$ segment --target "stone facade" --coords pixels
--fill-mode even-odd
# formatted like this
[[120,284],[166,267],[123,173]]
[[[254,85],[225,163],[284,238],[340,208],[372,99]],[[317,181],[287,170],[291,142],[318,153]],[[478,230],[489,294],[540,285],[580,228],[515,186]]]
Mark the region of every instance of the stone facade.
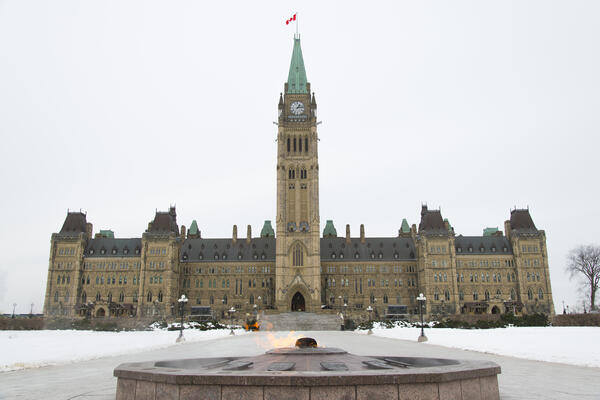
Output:
[[432,318],[463,313],[554,313],[545,234],[536,228],[528,209],[513,209],[502,231],[487,228],[482,236],[458,236],[439,210],[430,210],[423,204],[419,226],[403,221],[396,237],[368,238],[361,224],[359,237],[351,237],[349,225],[344,236],[338,236],[333,221],[328,221],[321,236],[319,208],[319,176],[316,101],[306,77],[299,38],[295,38],[289,76],[279,100],[277,167],[276,229],[266,220],[259,237],[253,237],[249,225],[246,238],[239,239],[235,225],[231,238],[203,239],[195,220],[187,232],[184,226],[179,227],[175,207],[156,214],[140,238],[115,238],[111,231],[102,231],[95,235],[86,215],[80,212],[69,212],[60,231],[52,235],[44,313],[48,315],[111,317],[127,316],[165,318],[178,315],[178,297],[184,293],[189,299],[185,314],[196,314],[201,307],[208,307],[215,317],[222,318],[232,305],[242,315],[260,310],[287,311],[342,312],[356,319],[366,318],[369,306],[374,318],[407,318],[418,313],[417,294],[424,293],[427,298],[425,315]]

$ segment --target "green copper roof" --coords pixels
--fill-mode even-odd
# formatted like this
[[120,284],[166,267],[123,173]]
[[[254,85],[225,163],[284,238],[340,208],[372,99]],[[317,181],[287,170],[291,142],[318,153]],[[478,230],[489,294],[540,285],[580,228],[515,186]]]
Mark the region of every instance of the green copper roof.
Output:
[[444,218],[444,222],[447,222],[448,223],[448,227],[450,231],[451,230],[453,229],[451,224],[449,222],[447,218]]
[[292,57],[289,72],[287,84],[287,93],[307,93],[307,79],[300,43],[300,38],[295,37]]
[[326,225],[323,232],[323,237],[337,237],[337,232],[335,228],[332,220],[327,220],[326,223]]
[[196,220],[193,220],[193,221],[189,229],[188,234],[194,235],[198,234],[198,226]]
[[491,236],[500,230],[496,227],[485,227],[483,231],[483,236]]
[[275,235],[273,227],[272,229],[271,221],[269,220],[265,220],[261,232],[261,237],[274,237]]
[[403,218],[401,226],[401,231],[404,233],[408,233],[410,232],[410,228],[408,223],[406,219],[407,218]]
[[100,235],[105,238],[109,238],[114,239],[114,232],[111,230],[100,230]]

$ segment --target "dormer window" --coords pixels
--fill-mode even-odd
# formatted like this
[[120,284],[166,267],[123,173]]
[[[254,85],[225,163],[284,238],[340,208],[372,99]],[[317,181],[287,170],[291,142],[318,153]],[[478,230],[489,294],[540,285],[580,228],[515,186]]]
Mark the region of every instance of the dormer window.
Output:
[[397,259],[399,258],[399,255],[396,251],[394,254],[394,258]]
[[334,253],[332,253],[331,256],[332,259],[335,259],[336,258],[336,254]]
[[102,252],[100,253],[104,255],[106,253],[106,249],[102,248],[100,252]]
[[203,254],[204,253],[200,252],[198,258],[201,260],[203,260]]
[[255,252],[253,255],[253,259],[256,259],[254,260],[258,259],[258,256]]
[[124,248],[123,253],[124,254],[128,254],[129,251],[128,248]]
[[214,255],[214,259],[217,260],[219,259],[219,256],[216,252]]
[[491,250],[492,252],[496,252],[496,247],[492,247]]
[[140,253],[140,248],[136,248],[135,250],[135,254],[139,255]]
[[473,250],[473,248],[471,247],[469,247],[468,250],[471,254]]
[[356,252],[354,256],[355,259],[358,259],[360,256],[358,252]]
[[265,253],[262,253],[261,255],[261,259],[263,259],[263,261],[266,257]]
[[462,252],[462,247],[457,247],[457,252],[460,253]]
[[183,260],[187,260],[188,258],[187,252],[184,252],[183,257],[182,256]]
[[375,259],[375,253],[372,252],[370,255],[371,259]]
[[505,245],[503,248],[503,252],[507,252],[507,248]]
[[378,255],[379,259],[382,259],[383,258],[383,254],[380,252]]
[[484,247],[480,247],[480,252],[484,253],[483,252],[485,251]]
[[340,259],[343,259],[344,258],[344,254],[342,253],[340,253],[339,256]]
[[117,249],[115,248],[112,249],[112,254],[115,255],[117,254]]
[[224,252],[221,257],[223,261],[224,260],[227,259],[227,256]]
[[243,256],[242,257],[242,253],[238,253],[238,260],[241,260]]
[[94,250],[92,247],[89,251],[89,254],[92,255],[94,254]]

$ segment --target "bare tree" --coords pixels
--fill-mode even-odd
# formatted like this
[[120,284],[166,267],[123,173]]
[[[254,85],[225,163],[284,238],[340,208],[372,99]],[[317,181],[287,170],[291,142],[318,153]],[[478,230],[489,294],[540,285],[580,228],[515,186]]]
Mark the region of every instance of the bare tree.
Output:
[[589,297],[591,310],[595,310],[595,296],[600,283],[600,246],[587,245],[589,246],[581,246],[571,250],[568,256],[566,271],[570,274],[571,279],[576,277],[585,282],[586,288],[589,288]]

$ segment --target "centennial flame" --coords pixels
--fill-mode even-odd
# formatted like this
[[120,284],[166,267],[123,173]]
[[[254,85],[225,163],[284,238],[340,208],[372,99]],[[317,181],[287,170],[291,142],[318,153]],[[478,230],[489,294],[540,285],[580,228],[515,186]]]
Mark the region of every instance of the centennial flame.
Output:
[[279,336],[270,332],[266,332],[266,337],[256,337],[255,340],[258,345],[264,349],[269,350],[274,348],[289,347],[294,347],[297,339],[298,339],[302,336],[294,331],[290,331],[286,336]]

